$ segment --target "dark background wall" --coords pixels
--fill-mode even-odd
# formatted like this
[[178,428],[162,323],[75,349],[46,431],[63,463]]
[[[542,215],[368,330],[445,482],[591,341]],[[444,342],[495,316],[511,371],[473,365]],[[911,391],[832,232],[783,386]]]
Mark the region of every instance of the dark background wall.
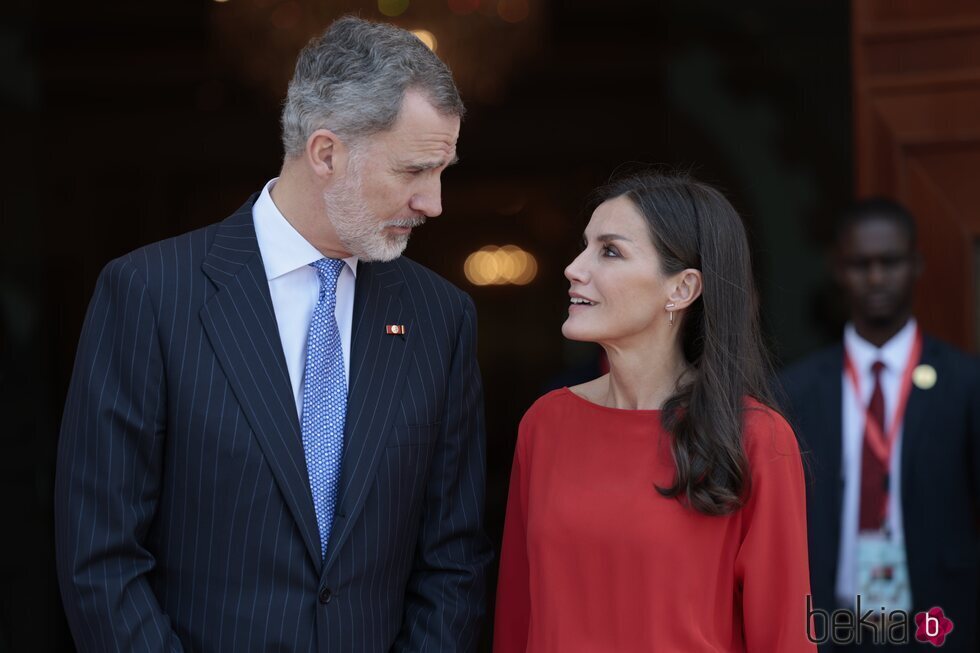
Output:
[[[723,188],[746,219],[754,249],[767,335],[781,360],[794,358],[833,336],[839,324],[821,263],[819,243],[835,210],[850,198],[852,170],[848,6],[843,0],[748,0],[726,4],[707,0],[479,0],[414,0],[392,23],[432,30],[440,41],[439,52],[455,70],[469,109],[459,147],[462,162],[444,176],[444,214],[416,234],[407,253],[472,293],[480,313],[480,360],[486,384],[488,428],[488,531],[499,541],[515,428],[523,412],[545,388],[594,375],[595,348],[563,341],[559,332],[567,301],[563,268],[578,251],[588,192],[623,164],[662,164],[684,168]],[[220,220],[277,173],[281,158],[277,114],[293,58],[306,38],[346,11],[382,19],[377,2],[300,2],[293,0],[159,3],[12,3],[0,26],[0,103],[4,116],[0,227],[0,504],[5,534],[0,540],[0,651],[71,651],[53,570],[51,496],[58,425],[82,319],[99,270],[107,261],[143,244]],[[538,258],[538,277],[527,286],[471,286],[463,275],[464,258],[481,246],[517,243]]]

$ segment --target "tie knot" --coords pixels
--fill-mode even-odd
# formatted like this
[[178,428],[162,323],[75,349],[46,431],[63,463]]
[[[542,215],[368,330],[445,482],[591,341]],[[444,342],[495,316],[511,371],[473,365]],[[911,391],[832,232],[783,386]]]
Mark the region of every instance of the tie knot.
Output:
[[881,361],[875,361],[872,365],[872,372],[875,378],[879,378],[881,371],[885,368],[885,364]]
[[340,273],[345,263],[340,259],[323,258],[310,264],[317,272],[320,282],[321,287],[320,289],[321,295],[325,292],[335,296],[337,283]]

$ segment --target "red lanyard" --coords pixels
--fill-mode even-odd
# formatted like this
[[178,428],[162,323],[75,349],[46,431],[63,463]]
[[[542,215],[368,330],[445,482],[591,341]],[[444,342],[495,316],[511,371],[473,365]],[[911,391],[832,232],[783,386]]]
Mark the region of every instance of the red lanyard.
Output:
[[[917,327],[912,347],[902,377],[898,401],[886,435],[875,421],[868,414],[870,406],[865,405],[865,428],[868,433],[869,446],[886,467],[890,467],[890,458],[898,430],[904,418],[904,414],[911,390],[913,372],[919,361],[923,344],[921,331]],[[864,405],[860,388],[860,379],[845,347],[844,360],[845,370],[851,382],[858,406]]]

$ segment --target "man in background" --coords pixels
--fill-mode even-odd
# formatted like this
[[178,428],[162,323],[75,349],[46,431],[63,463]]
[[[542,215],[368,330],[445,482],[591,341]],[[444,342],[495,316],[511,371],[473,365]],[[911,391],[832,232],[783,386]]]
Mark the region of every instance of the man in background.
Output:
[[840,608],[855,611],[861,595],[858,617],[872,609],[876,615],[899,610],[909,613],[908,647],[873,641],[873,629],[857,624],[852,634],[861,634],[862,644],[821,646],[821,650],[921,650],[932,646],[916,642],[915,613],[939,606],[955,627],[944,640],[944,651],[978,651],[978,506],[980,502],[980,375],[975,359],[923,333],[912,314],[913,288],[923,265],[916,247],[916,226],[913,217],[898,203],[879,198],[859,202],[844,215],[835,233],[834,274],[851,314],[840,342],[786,369],[782,376],[788,415],[809,455],[811,482],[808,495],[808,525],[813,607],[828,613]]
[[62,594],[75,642],[82,651],[473,651],[479,639],[489,547],[482,530],[485,455],[482,389],[475,357],[475,310],[469,297],[424,267],[400,257],[413,228],[441,213],[440,174],[454,162],[463,106],[448,68],[406,30],[345,17],[307,45],[298,60],[281,118],[285,156],[280,174],[223,222],[137,250],[107,264],[98,281],[83,329],[61,430],[56,489],[57,558]]

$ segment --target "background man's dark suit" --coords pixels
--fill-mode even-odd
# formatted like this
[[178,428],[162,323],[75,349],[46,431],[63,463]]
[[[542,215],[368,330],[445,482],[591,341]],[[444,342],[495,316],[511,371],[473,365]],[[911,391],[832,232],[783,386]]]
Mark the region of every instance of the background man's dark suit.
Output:
[[[389,263],[359,263],[356,280],[345,445],[336,516],[326,559],[321,565],[318,534],[296,409],[252,220],[253,199],[222,223],[146,247],[110,263],[102,273],[84,324],[61,432],[56,497],[58,571],[70,623],[80,649],[92,651],[388,651],[474,650],[484,609],[484,572],[490,553],[481,526],[484,486],[484,421],[480,378],[475,359],[475,312],[470,298],[441,278],[403,257]],[[406,335],[386,335],[386,324],[405,324]]]
[[[937,383],[927,391],[913,386],[906,409],[901,446],[902,513],[914,612],[940,605],[955,625],[942,650],[977,652],[978,580],[980,541],[978,534],[978,507],[980,503],[980,376],[976,361],[944,343],[925,336],[921,361],[937,370]],[[809,459],[808,521],[811,585],[815,607],[830,611],[836,608],[835,588],[840,540],[842,502],[841,455],[843,346],[835,344],[788,368],[780,377],[788,399],[785,408]],[[909,637],[914,640],[914,627]]]

